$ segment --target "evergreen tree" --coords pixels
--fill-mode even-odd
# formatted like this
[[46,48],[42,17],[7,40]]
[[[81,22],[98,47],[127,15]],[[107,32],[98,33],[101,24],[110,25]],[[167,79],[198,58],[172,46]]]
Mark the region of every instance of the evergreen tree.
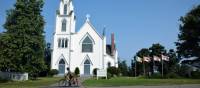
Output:
[[128,67],[125,60],[123,61],[119,61],[118,64],[119,62],[119,67],[118,67],[120,71],[120,72],[122,75],[123,76],[128,76]]
[[180,29],[179,27],[180,33],[178,35],[178,42],[176,42],[177,50],[177,51],[179,55],[179,56],[184,57],[191,57],[195,56],[199,58],[200,58],[200,5],[198,5],[198,6],[194,8],[188,13],[184,16],[180,18],[181,23],[180,25]]
[[7,11],[7,18],[4,27],[6,29],[5,33],[2,34],[0,38],[1,48],[0,46],[1,51],[0,58],[0,69],[3,71],[25,72],[29,72],[31,76],[33,74],[37,74],[41,71],[46,67],[44,63],[44,50],[45,44],[44,37],[43,32],[44,34],[44,25],[45,23],[42,15],[41,14],[42,8],[44,3],[43,0],[16,0],[16,4],[14,5],[14,9]]

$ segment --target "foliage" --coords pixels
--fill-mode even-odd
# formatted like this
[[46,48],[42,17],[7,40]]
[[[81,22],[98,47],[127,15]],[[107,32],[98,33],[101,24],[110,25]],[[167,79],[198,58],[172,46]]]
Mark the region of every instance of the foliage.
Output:
[[97,74],[97,72],[98,68],[94,68],[93,71],[93,75],[96,76]]
[[200,71],[196,70],[198,71],[192,71],[191,73],[191,77],[195,79],[200,79]]
[[74,72],[75,74],[75,75],[79,76],[80,75],[80,71],[78,67],[76,67]]
[[140,57],[149,56],[150,54],[150,53],[149,49],[145,48],[143,48],[137,52],[136,55]]
[[0,51],[1,49],[0,56],[0,70],[2,71],[23,72],[27,72],[31,74],[35,74],[40,72],[45,69],[46,69],[46,66],[43,59],[44,57],[44,46],[45,48],[44,34],[43,36],[44,30],[43,32],[45,22],[41,13],[43,5],[43,0],[17,0],[15,5],[14,6],[15,8],[8,11],[7,12],[7,18],[4,27],[6,30],[0,37]]
[[184,16],[181,17],[180,20],[181,21],[179,31],[181,32],[178,35],[178,42],[176,42],[177,50],[177,51],[179,55],[179,56],[184,57],[194,57],[192,56],[200,57],[200,42],[199,44],[200,40],[200,5],[197,6],[190,11]]
[[128,67],[126,61],[125,60],[123,61],[119,61],[118,63],[119,67],[118,65],[119,72],[123,75],[121,76],[128,76]]
[[14,81],[2,82],[4,83],[1,82],[0,88],[41,88],[42,87],[51,85],[57,82],[62,78],[59,77],[40,77],[36,80],[32,80],[24,81]]
[[111,79],[111,77],[113,77],[111,73],[107,72],[107,79]]
[[181,78],[179,75],[173,72],[171,72],[167,74],[166,77],[167,78]]
[[151,75],[150,78],[158,79],[162,78],[162,75],[159,73],[155,73]]
[[115,67],[111,67],[107,68],[107,73],[110,73],[112,78],[113,77],[116,75],[117,77],[119,74],[119,69]]
[[49,76],[53,76],[58,74],[60,72],[56,69],[53,69],[49,71]]

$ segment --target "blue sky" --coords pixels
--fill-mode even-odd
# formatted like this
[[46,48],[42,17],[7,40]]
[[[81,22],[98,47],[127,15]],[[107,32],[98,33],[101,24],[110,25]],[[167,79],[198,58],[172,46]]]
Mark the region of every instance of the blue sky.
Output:
[[[98,32],[101,33],[105,24],[106,28],[106,33],[109,43],[110,41],[110,35],[112,32],[115,33],[117,47],[119,52],[119,56],[124,60],[125,60],[129,63],[131,58],[135,55],[136,52],[142,48],[146,48],[150,47],[154,43],[159,43],[163,45],[168,49],[176,49],[174,42],[178,41],[177,40],[177,36],[180,22],[179,20],[180,16],[183,16],[196,5],[200,4],[200,0],[72,0],[75,8],[75,13],[77,17],[77,21],[76,30],[79,30],[83,24],[86,18],[86,13],[91,15],[90,19],[92,23],[95,27]],[[52,39],[52,35],[55,25],[55,13],[58,8],[60,0],[45,0],[45,4],[42,13],[44,17],[46,22],[45,29],[46,41],[50,43]],[[12,8],[16,0],[0,0],[0,32],[4,31],[4,28],[1,26],[4,24],[6,16],[6,10]]]

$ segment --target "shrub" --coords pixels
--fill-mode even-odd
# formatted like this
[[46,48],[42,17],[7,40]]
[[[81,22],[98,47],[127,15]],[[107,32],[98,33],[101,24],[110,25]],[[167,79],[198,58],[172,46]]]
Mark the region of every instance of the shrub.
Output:
[[60,72],[56,69],[53,69],[49,71],[49,76],[53,76],[58,74]]
[[108,68],[107,69],[107,73],[110,73],[111,75],[112,78],[114,75],[118,76],[120,71],[119,70],[118,68],[114,67],[110,67]]
[[80,75],[80,71],[78,67],[76,67],[75,70],[75,75],[79,76]]
[[162,78],[162,75],[159,73],[155,73],[153,74],[148,78],[154,78],[158,79]]
[[97,74],[97,72],[98,68],[94,68],[93,71],[93,75],[96,76]]
[[173,72],[171,72],[167,74],[166,77],[167,78],[179,78],[181,77],[177,74]]
[[200,71],[192,71],[191,73],[191,77],[195,79],[200,79]]
[[112,76],[112,74],[108,72],[107,75],[107,79],[110,79]]

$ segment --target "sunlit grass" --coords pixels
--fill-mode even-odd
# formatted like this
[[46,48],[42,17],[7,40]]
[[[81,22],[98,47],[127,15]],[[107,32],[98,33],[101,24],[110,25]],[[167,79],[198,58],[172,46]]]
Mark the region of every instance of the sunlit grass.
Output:
[[119,78],[114,78],[106,80],[107,79],[103,79],[97,80],[93,78],[89,79],[84,81],[83,84],[85,86],[95,86],[93,87],[100,86],[127,86],[142,85],[173,85],[188,84],[200,84],[200,79],[143,79],[139,78],[141,79],[130,77],[117,77]]

